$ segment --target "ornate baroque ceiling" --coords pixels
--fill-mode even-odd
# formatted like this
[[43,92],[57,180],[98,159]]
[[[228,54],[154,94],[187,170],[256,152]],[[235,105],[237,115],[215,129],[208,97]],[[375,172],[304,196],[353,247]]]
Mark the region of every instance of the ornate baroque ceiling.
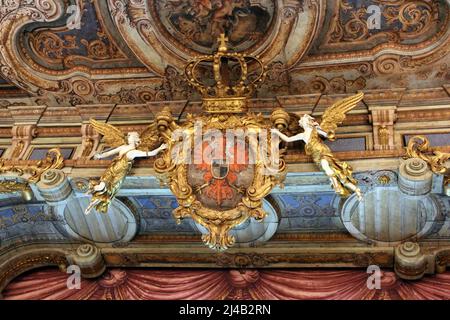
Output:
[[[36,266],[71,264],[79,256],[103,254],[104,263],[95,273],[106,266],[273,267],[363,267],[374,264],[391,268],[411,252],[416,252],[419,272],[413,278],[444,270],[450,263],[450,209],[449,186],[443,177],[432,176],[426,165],[420,168],[400,159],[411,137],[418,134],[426,135],[438,151],[449,152],[450,98],[450,13],[449,0],[74,0],[0,0],[0,157],[9,165],[38,165],[50,148],[61,147],[65,166],[34,185],[20,178],[15,182],[27,192],[0,192],[0,291],[17,274]],[[357,91],[365,91],[364,100],[351,112],[338,133],[339,139],[329,145],[342,161],[350,161],[366,199],[360,207],[351,199],[347,202],[334,195],[327,177],[316,169],[298,143],[290,145],[285,157],[290,169],[283,189],[275,189],[263,204],[270,217],[262,224],[252,221],[233,229],[238,245],[225,254],[214,254],[200,242],[201,226],[188,219],[177,225],[170,214],[177,205],[176,199],[156,181],[151,159],[140,160],[124,183],[108,215],[83,215],[90,199],[86,194],[90,177],[100,176],[110,164],[110,159],[96,160],[92,156],[106,147],[100,136],[87,124],[90,118],[113,123],[124,132],[142,131],[163,107],[169,105],[175,117],[183,121],[183,112],[200,111],[199,98],[183,78],[186,62],[195,56],[213,53],[217,49],[216,38],[224,31],[233,50],[259,56],[268,67],[267,79],[249,104],[250,110],[268,114],[281,105],[288,112],[318,116],[334,102]],[[371,15],[366,9],[375,4],[381,9],[379,29],[369,29]],[[404,181],[408,175],[406,166],[423,179],[413,187]],[[420,242],[422,252],[415,245],[396,250],[404,239]],[[202,76],[211,76],[201,68]],[[249,79],[254,74],[250,64]],[[79,245],[87,241],[96,245]],[[32,199],[26,203],[27,193]]]
[[[193,93],[181,75],[186,62],[194,56],[211,52],[216,49],[216,38],[224,31],[227,35],[233,50],[259,56],[269,66],[267,83],[256,93],[261,98],[317,93],[335,94],[393,88],[403,92],[432,88],[435,96],[448,99],[450,76],[450,50],[449,5],[447,0],[394,1],[389,0],[134,0],[12,0],[0,2],[0,71],[4,80],[0,80],[0,106],[21,105],[34,105],[65,106],[95,103],[108,103],[130,104],[152,101],[188,99]],[[370,5],[377,5],[381,10],[380,28],[370,30],[367,23],[372,14],[366,12]]]

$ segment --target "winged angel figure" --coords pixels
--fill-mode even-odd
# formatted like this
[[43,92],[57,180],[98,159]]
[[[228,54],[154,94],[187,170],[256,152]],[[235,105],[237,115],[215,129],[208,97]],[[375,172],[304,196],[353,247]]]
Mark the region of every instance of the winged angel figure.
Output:
[[299,120],[299,124],[304,130],[304,132],[288,137],[276,129],[271,129],[272,133],[278,135],[284,142],[305,141],[305,152],[312,157],[314,161],[328,176],[336,193],[344,197],[348,196],[352,193],[355,193],[360,201],[364,198],[361,191],[357,186],[357,182],[352,176],[352,170],[351,166],[336,159],[327,145],[323,141],[321,136],[331,141],[335,141],[335,131],[339,125],[344,121],[346,113],[353,109],[364,97],[364,93],[359,93],[355,95],[337,102],[327,109],[323,114],[321,124],[318,124],[313,117],[309,115],[305,115]]
[[142,157],[151,157],[156,155],[161,151],[167,148],[167,144],[161,144],[159,147],[155,148],[160,142],[159,136],[156,123],[149,125],[140,136],[138,132],[130,132],[126,135],[117,128],[109,124],[99,122],[91,118],[90,123],[97,132],[104,136],[105,143],[113,149],[106,152],[94,154],[94,159],[100,159],[118,154],[106,171],[104,172],[99,181],[94,180],[90,180],[89,193],[93,195],[91,201],[85,212],[88,215],[93,208],[100,212],[106,213],[111,202],[119,190],[126,177],[130,172],[135,158]]

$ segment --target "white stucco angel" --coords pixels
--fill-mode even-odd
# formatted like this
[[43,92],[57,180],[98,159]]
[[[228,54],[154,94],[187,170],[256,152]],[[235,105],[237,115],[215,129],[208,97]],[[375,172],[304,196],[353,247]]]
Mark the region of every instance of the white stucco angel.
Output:
[[331,141],[335,141],[335,131],[338,125],[344,121],[346,113],[353,109],[364,97],[364,93],[359,93],[355,95],[337,102],[327,109],[323,115],[321,125],[315,119],[309,115],[305,115],[299,120],[299,124],[305,131],[290,137],[287,136],[276,129],[271,129],[272,133],[277,135],[286,142],[305,141],[305,152],[312,157],[314,161],[326,174],[330,179],[332,186],[336,193],[345,197],[355,192],[360,201],[364,198],[361,191],[357,186],[357,182],[352,176],[352,170],[351,166],[344,162],[337,160],[329,148],[323,141],[321,137],[327,138]]
[[84,212],[87,214],[95,207],[98,212],[106,213],[111,202],[119,190],[126,177],[130,172],[135,158],[144,157],[152,157],[168,147],[163,143],[159,147],[155,148],[160,142],[158,132],[155,124],[148,126],[140,136],[138,132],[130,132],[126,135],[117,128],[109,124],[99,122],[95,120],[91,119],[90,123],[97,132],[104,136],[105,143],[114,148],[106,152],[94,154],[94,159],[102,159],[114,155],[118,155],[101,177],[100,180],[90,180],[89,192],[92,196],[91,202]]

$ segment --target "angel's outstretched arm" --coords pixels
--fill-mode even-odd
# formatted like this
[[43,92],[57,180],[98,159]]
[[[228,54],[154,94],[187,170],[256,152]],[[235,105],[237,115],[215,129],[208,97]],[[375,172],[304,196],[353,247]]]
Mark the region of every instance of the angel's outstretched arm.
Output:
[[161,146],[151,151],[145,152],[147,151],[138,150],[134,150],[132,151],[132,155],[135,157],[151,157],[156,155],[161,151],[168,148],[166,144],[162,144]]
[[106,152],[101,153],[97,153],[94,155],[94,159],[100,159],[108,157],[112,155],[118,154],[120,152],[120,148],[122,147],[119,147],[115,148]]
[[303,132],[296,135],[289,137],[282,133],[278,130],[277,129],[273,129],[270,131],[274,134],[278,135],[283,141],[288,142],[293,142],[297,141],[304,140]]

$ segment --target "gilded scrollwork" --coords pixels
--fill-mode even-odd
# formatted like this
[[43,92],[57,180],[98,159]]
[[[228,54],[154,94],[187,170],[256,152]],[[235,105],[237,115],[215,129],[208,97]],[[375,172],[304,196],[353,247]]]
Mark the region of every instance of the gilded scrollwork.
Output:
[[445,164],[450,158],[450,153],[445,153],[438,150],[430,146],[430,142],[428,138],[424,136],[415,136],[410,139],[406,148],[406,158],[418,158],[423,160],[427,162],[433,172],[440,174],[445,174],[447,171]]
[[[38,56],[43,60],[51,64],[62,63],[66,66],[70,67],[74,67],[74,61],[79,60],[86,60],[86,58],[93,60],[102,60],[123,58],[123,56],[111,42],[103,31],[97,31],[97,39],[92,40],[78,39],[76,35],[61,35],[48,31],[42,31],[40,32],[35,32],[30,35],[30,40],[33,48]],[[86,54],[82,56],[78,54],[71,55],[71,51],[75,52],[81,50],[85,50]]]
[[66,55],[66,51],[70,49],[77,49],[78,47],[76,43],[76,36],[72,35],[65,35],[61,37],[54,33],[47,31],[36,34],[32,34],[30,37],[34,47],[39,55],[41,57],[50,62],[55,59],[63,59]]
[[[440,86],[446,80],[444,72],[434,72],[438,61],[440,66],[447,63],[448,50],[448,8],[443,1],[420,0],[410,1],[369,0],[362,2],[347,0],[336,2],[329,0],[312,1],[280,0],[231,1],[225,0],[200,2],[190,5],[190,1],[127,1],[123,0],[95,1],[11,1],[0,12],[0,29],[12,31],[0,34],[0,70],[5,79],[34,96],[34,101],[48,105],[74,105],[92,103],[144,103],[150,101],[185,99],[193,94],[179,76],[185,62],[200,53],[208,53],[215,49],[214,41],[218,33],[225,31],[236,51],[246,50],[259,56],[271,67],[269,79],[276,78],[275,82],[267,82],[258,93],[260,98],[317,92],[326,93],[349,93],[364,89],[381,88],[380,82],[386,80],[402,87],[415,77]],[[78,4],[81,15],[81,29],[69,30],[61,21],[69,19],[68,5]],[[370,31],[366,24],[370,14],[366,10],[372,3],[381,7],[382,28]],[[417,72],[409,77],[402,75],[412,71]],[[26,28],[25,34],[17,31]]]
[[295,80],[292,82],[292,86],[295,90],[301,94],[319,93],[326,94],[339,94],[357,91],[364,89],[366,86],[367,82],[365,78],[361,76],[353,80],[344,78],[343,76],[336,77],[329,79],[320,76],[316,76],[311,78],[306,81],[299,80]]
[[109,94],[104,94],[98,95],[99,102],[104,103],[112,103],[133,104],[144,103],[152,101],[161,101],[166,100],[169,95],[170,91],[161,90],[159,87],[154,88],[149,86],[139,86],[137,87],[128,89],[122,88],[118,92]]
[[262,201],[276,185],[283,183],[286,173],[286,167],[282,154],[276,170],[270,169],[268,164],[261,155],[266,155],[270,157],[269,151],[260,146],[255,146],[254,154],[258,155],[254,167],[254,175],[249,186],[243,190],[243,194],[238,203],[228,210],[211,208],[204,205],[199,197],[201,190],[192,187],[188,177],[192,172],[187,162],[180,160],[192,156],[184,151],[175,159],[172,155],[178,144],[172,138],[176,130],[181,130],[185,133],[184,141],[193,141],[196,122],[203,123],[202,131],[215,130],[240,129],[260,131],[267,130],[275,124],[259,115],[250,114],[242,115],[225,114],[197,116],[188,115],[186,122],[181,126],[177,125],[170,115],[170,111],[166,110],[157,115],[156,119],[161,135],[168,145],[169,152],[165,153],[155,161],[154,168],[162,182],[169,187],[178,200],[179,208],[175,209],[173,214],[178,223],[182,219],[189,217],[206,228],[209,233],[202,236],[202,240],[210,247],[217,250],[224,250],[233,245],[235,240],[229,233],[232,228],[251,218],[262,220],[266,214],[262,208]]
[[[77,8],[74,16],[68,18],[68,22],[64,28],[58,28],[55,30],[38,28],[29,33],[27,39],[30,44],[30,48],[36,56],[50,66],[59,66],[63,65],[67,68],[75,68],[83,62],[87,61],[92,62],[100,60],[118,60],[126,58],[116,45],[111,37],[106,31],[103,24],[98,21],[86,21],[94,13],[94,4],[90,1],[82,0],[84,1],[77,1]],[[89,22],[96,30],[88,34],[80,32],[69,23],[74,19],[79,19],[80,29]]]
[[64,159],[59,149],[55,148],[56,149],[50,149],[44,159],[38,161],[34,164],[20,164],[12,163],[8,160],[0,159],[0,174],[4,174],[11,173],[15,174],[19,176],[28,176],[27,180],[31,183],[36,183],[40,181],[42,175],[49,170],[54,169],[60,169],[64,167]]

